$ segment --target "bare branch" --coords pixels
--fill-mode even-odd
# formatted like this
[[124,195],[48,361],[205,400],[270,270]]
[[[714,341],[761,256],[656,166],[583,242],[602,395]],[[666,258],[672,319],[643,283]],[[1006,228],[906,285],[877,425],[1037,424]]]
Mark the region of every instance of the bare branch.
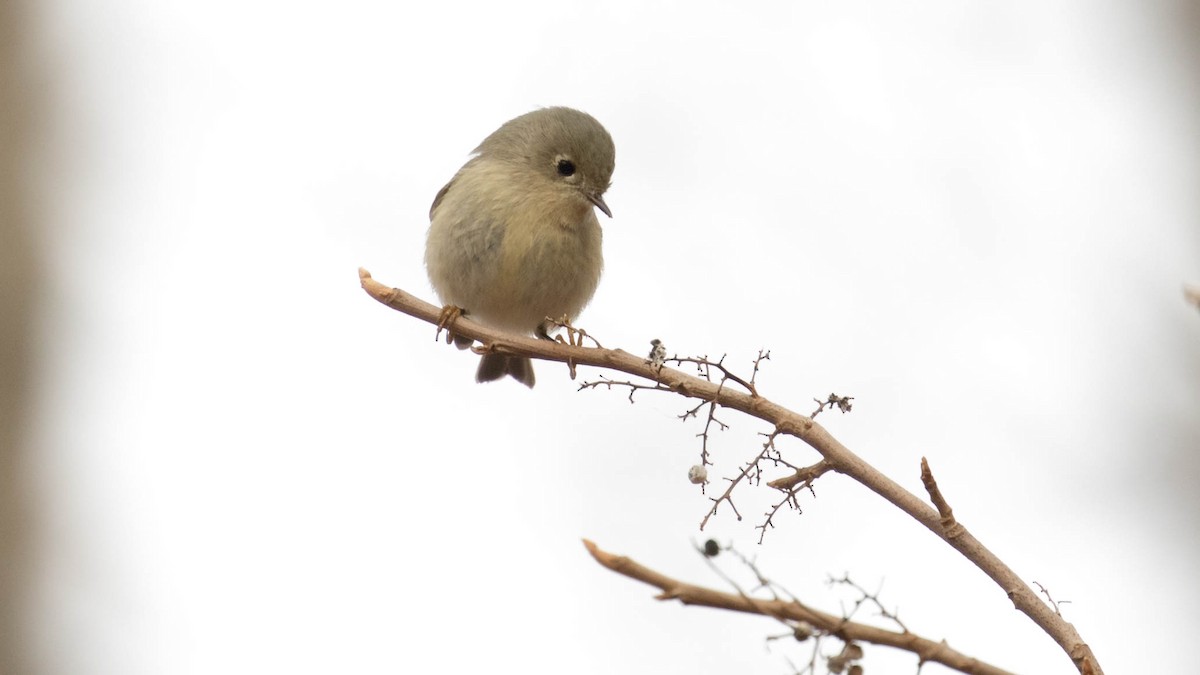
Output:
[[770,359],[770,350],[760,350],[753,364],[753,368],[750,383],[751,388],[753,392],[756,382],[756,377],[759,372],[761,363],[766,360]]
[[860,606],[868,602],[875,606],[880,616],[893,622],[905,633],[909,632],[907,626],[899,619],[898,611],[888,610],[879,599],[879,591],[869,592],[851,579],[847,573],[840,578],[829,577],[829,584],[839,584],[848,586],[858,592],[859,596],[854,609],[847,613],[847,618],[852,617]]
[[[723,365],[724,354],[719,361],[714,362],[704,357],[673,357],[665,360],[679,364],[690,363],[696,364],[699,372],[705,375],[705,379],[711,381],[711,369],[720,370],[723,380],[732,380],[743,387],[753,396],[758,396],[754,385],[733,373]],[[755,375],[758,368],[758,361],[755,361]]]
[[[779,433],[800,439],[821,454],[833,470],[850,477],[909,515],[971,561],[1004,591],[1017,609],[1025,614],[1059,644],[1081,673],[1103,675],[1098,661],[1073,626],[1044,603],[1027,583],[958,522],[952,537],[944,529],[939,513],[858,456],[832,436],[816,421],[759,395],[722,387],[710,380],[687,375],[673,368],[652,366],[646,359],[621,350],[580,347],[504,333],[462,317],[454,321],[452,328],[456,335],[482,342],[493,352],[616,370],[657,383],[679,395],[716,403],[768,422]],[[387,287],[375,281],[365,269],[359,269],[360,283],[367,293],[382,304],[435,325],[439,322],[443,310],[401,290]]]
[[938,663],[960,672],[976,675],[1013,675],[1007,671],[975,659],[953,649],[943,642],[938,642],[907,632],[895,632],[856,622],[811,608],[796,600],[758,599],[743,593],[733,594],[682,582],[646,567],[625,556],[618,556],[604,551],[591,541],[584,539],[583,543],[595,560],[610,570],[660,589],[658,600],[677,600],[686,605],[695,605],[766,616],[790,625],[805,622],[827,633],[834,634],[847,643],[857,641],[901,649],[915,654],[921,661]]
[[653,386],[625,381],[612,380],[601,374],[599,381],[586,381],[580,384],[577,391],[581,391],[587,389],[596,389],[604,387],[610,390],[614,387],[628,387],[629,391],[628,398],[631,404],[634,403],[634,393],[639,390],[647,390],[670,391],[670,389],[658,383]]
[[783,490],[784,496],[764,513],[765,518],[764,522],[754,527],[760,531],[760,535],[757,543],[762,544],[768,528],[774,529],[774,517],[780,508],[787,505],[794,510],[803,513],[795,495],[797,490],[802,488]]
[[796,469],[793,475],[778,479],[769,482],[768,486],[774,488],[784,490],[789,490],[795,486],[803,483],[802,487],[810,487],[814,480],[833,468],[827,460],[823,459],[810,466]]
[[[716,398],[708,403],[709,410],[703,431],[696,436],[702,439],[701,457],[700,457],[702,466],[710,465],[708,445],[711,427],[714,422],[718,425],[718,429],[721,431],[728,429],[728,425],[716,418],[715,414],[718,405]],[[685,420],[690,416],[694,416],[699,408],[694,408],[680,417]],[[724,379],[718,386],[718,395],[724,385]]]
[[1041,584],[1035,580],[1032,583],[1037,586],[1040,592],[1045,596],[1047,600],[1053,608],[1056,614],[1061,616],[1060,605],[1064,604],[1068,604],[1072,601],[1068,600],[1055,601],[1048,590]]
[[948,538],[953,538],[959,535],[960,530],[965,533],[965,529],[958,524],[953,514],[953,510],[941,493],[932,473],[926,458],[922,457],[921,462],[921,478],[924,486],[940,515],[940,523],[944,536]]
[[831,393],[824,402],[819,399],[813,399],[819,406],[809,417],[813,419],[828,407],[830,408],[837,407],[843,414],[851,411],[853,397],[843,396],[839,396],[835,393]]
[[758,465],[760,461],[767,460],[778,462],[783,462],[770,456],[770,454],[774,449],[774,439],[781,432],[777,431],[768,435],[762,449],[756,456],[741,467],[737,476],[731,479],[726,477],[730,484],[724,493],[719,498],[710,498],[713,502],[711,509],[703,518],[700,525],[701,532],[710,518],[718,512],[719,507],[722,502],[728,503],[733,510],[738,520],[742,520],[742,516],[734,504],[731,497],[733,491],[743,479],[761,479],[761,471]]

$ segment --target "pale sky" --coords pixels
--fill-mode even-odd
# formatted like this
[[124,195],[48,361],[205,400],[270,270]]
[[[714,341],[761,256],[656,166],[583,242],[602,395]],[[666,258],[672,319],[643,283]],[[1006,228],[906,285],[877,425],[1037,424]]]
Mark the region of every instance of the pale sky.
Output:
[[[1181,284],[1200,281],[1200,88],[1188,31],[1169,3],[1094,2],[422,3],[51,1],[37,6],[51,139],[36,172],[51,225],[43,239],[48,268],[34,464],[41,528],[36,649],[49,673],[147,675],[292,673],[782,673],[808,658],[808,646],[764,642],[780,628],[767,619],[657,602],[652,589],[602,569],[585,554],[580,537],[686,581],[728,590],[691,547],[711,536],[755,557],[761,569],[812,606],[836,613],[852,597],[823,583],[831,573],[877,587],[912,631],[1018,673],[1073,673],[1069,659],[986,578],[934,536],[851,480],[830,474],[758,546],[756,526],[774,493],[739,487],[740,523],[725,511],[697,531],[709,502],[685,477],[700,452],[697,423],[677,419],[691,404],[675,396],[577,390],[562,365],[537,364],[538,387],[473,383],[474,357],[434,341],[432,327],[379,306],[358,289],[357,269],[433,301],[421,260],[430,202],[482,138],[507,119],[545,104],[587,110],[609,129],[618,147],[601,289],[577,322],[607,345],[641,353],[658,337],[673,354],[721,356],[745,374],[760,348],[772,350],[758,381],[764,396],[806,412],[831,391],[856,397],[853,413],[820,418],[852,450],[919,495],[919,458],[926,456],[961,522],[1027,580],[1047,586],[1109,672],[1187,672],[1200,602],[1200,314],[1182,302]],[[731,429],[713,437],[715,484],[757,453],[764,424],[725,411]],[[916,672],[914,657],[868,645],[865,672]],[[795,441],[782,447],[796,465],[818,459]]]

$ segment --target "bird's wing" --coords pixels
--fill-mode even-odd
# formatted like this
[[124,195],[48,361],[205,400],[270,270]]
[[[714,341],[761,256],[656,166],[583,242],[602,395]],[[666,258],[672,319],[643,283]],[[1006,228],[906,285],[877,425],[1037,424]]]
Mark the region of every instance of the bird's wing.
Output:
[[432,204],[429,213],[431,222],[435,212],[449,190],[455,181],[453,179],[438,191]]

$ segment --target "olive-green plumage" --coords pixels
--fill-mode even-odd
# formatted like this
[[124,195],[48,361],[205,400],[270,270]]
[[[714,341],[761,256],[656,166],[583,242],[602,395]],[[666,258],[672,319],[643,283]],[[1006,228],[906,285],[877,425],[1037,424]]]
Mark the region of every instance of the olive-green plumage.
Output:
[[[601,230],[594,208],[611,215],[601,196],[609,187],[615,159],[614,145],[607,131],[590,115],[570,108],[556,107],[530,112],[505,123],[482,142],[471,158],[437,195],[431,208],[425,260],[431,283],[444,304],[460,307],[473,319],[498,329],[525,334],[532,334],[546,318],[573,320],[592,298],[602,272]],[[482,383],[510,375],[532,388],[535,379],[529,359],[492,354],[482,356],[476,379]]]

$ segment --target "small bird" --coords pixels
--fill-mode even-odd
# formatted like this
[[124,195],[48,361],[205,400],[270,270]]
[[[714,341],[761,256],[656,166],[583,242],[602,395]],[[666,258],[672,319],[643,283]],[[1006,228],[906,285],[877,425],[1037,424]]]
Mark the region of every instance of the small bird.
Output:
[[[584,112],[564,107],[549,107],[524,114],[503,124],[474,150],[474,155],[436,196],[432,205],[424,262],[433,287],[447,310],[458,310],[481,323],[502,330],[546,337],[546,318],[573,320],[592,298],[602,273],[602,234],[595,207],[611,218],[612,214],[602,197],[609,187],[615,163],[615,147],[609,134],[597,120]],[[489,353],[482,356],[476,375],[477,382],[494,381],[508,375],[532,388],[536,382],[529,358]],[[456,345],[465,349],[471,341],[455,338]]]

